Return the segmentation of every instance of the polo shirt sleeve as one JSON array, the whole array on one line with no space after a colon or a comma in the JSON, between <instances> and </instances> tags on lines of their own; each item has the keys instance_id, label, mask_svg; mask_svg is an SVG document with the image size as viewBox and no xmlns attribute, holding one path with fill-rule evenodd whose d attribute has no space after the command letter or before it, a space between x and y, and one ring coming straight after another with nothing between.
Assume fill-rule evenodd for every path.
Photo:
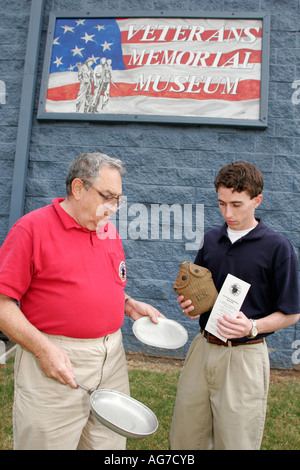
<instances>
[{"instance_id":1,"label":"polo shirt sleeve","mask_svg":"<svg viewBox=\"0 0 300 470\"><path fill-rule=\"evenodd\" d=\"M297 258L291 246L291 254L280 265L276 270L275 275L273 295L274 303L273 307L274 311L279 311L285 314L300 314L299 276L299 274Z\"/></svg>"},{"instance_id":2,"label":"polo shirt sleeve","mask_svg":"<svg viewBox=\"0 0 300 470\"><path fill-rule=\"evenodd\" d=\"M28 231L19 225L15 225L10 230L0 250L0 293L14 299L19 302L24 294L27 290L30 284L33 271L33 257L32 240Z\"/></svg>"}]
</instances>

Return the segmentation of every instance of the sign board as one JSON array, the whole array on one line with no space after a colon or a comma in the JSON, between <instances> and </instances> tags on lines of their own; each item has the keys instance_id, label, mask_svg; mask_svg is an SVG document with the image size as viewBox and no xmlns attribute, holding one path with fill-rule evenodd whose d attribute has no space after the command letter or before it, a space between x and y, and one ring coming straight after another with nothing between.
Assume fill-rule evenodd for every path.
<instances>
[{"instance_id":1,"label":"sign board","mask_svg":"<svg viewBox=\"0 0 300 470\"><path fill-rule=\"evenodd\" d=\"M216 14L193 16L168 16L162 13L150 16L143 14L117 15L65 14L52 14L49 25L38 114L39 119L65 119L129 121L237 125L267 127L267 117L270 19L268 14Z\"/></svg>"}]
</instances>

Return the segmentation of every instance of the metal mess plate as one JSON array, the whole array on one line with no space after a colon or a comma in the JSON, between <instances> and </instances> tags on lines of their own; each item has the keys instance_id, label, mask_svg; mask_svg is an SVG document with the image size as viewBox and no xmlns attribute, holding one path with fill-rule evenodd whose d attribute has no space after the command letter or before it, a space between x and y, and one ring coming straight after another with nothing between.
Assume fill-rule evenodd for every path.
<instances>
[{"instance_id":1,"label":"metal mess plate","mask_svg":"<svg viewBox=\"0 0 300 470\"><path fill-rule=\"evenodd\" d=\"M128 438L143 438L149 436L157 430L158 426L158 421L154 413L148 407L131 397L120 392L106 389L101 389L93 392L90 398L92 407L92 411L96 418L104 425L113 431Z\"/></svg>"}]
</instances>

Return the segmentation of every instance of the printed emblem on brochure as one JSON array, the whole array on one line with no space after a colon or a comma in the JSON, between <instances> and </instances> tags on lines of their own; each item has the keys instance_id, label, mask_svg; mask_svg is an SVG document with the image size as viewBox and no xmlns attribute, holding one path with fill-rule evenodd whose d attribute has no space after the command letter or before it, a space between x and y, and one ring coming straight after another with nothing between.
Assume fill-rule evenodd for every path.
<instances>
[{"instance_id":1,"label":"printed emblem on brochure","mask_svg":"<svg viewBox=\"0 0 300 470\"><path fill-rule=\"evenodd\" d=\"M241 293L241 289L242 290L240 285L236 283L235 283L231 285L229 289L231 294L235 296L237 296Z\"/></svg>"}]
</instances>

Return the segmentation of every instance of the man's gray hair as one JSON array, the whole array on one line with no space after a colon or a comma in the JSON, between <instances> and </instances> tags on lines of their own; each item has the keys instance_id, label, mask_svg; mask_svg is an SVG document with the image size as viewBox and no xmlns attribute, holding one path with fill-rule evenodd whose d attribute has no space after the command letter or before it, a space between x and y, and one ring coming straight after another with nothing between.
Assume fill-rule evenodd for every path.
<instances>
[{"instance_id":1,"label":"man's gray hair","mask_svg":"<svg viewBox=\"0 0 300 470\"><path fill-rule=\"evenodd\" d=\"M83 153L73 160L70 165L68 171L66 178L66 187L67 195L72 195L72 181L76 178L81 179L84 183L89 185L93 183L96 178L100 173L101 167L106 167L118 170L121 176L126 175L126 170L125 166L121 160L114 158L110 157L105 154L96 152L94 153Z\"/></svg>"}]
</instances>

